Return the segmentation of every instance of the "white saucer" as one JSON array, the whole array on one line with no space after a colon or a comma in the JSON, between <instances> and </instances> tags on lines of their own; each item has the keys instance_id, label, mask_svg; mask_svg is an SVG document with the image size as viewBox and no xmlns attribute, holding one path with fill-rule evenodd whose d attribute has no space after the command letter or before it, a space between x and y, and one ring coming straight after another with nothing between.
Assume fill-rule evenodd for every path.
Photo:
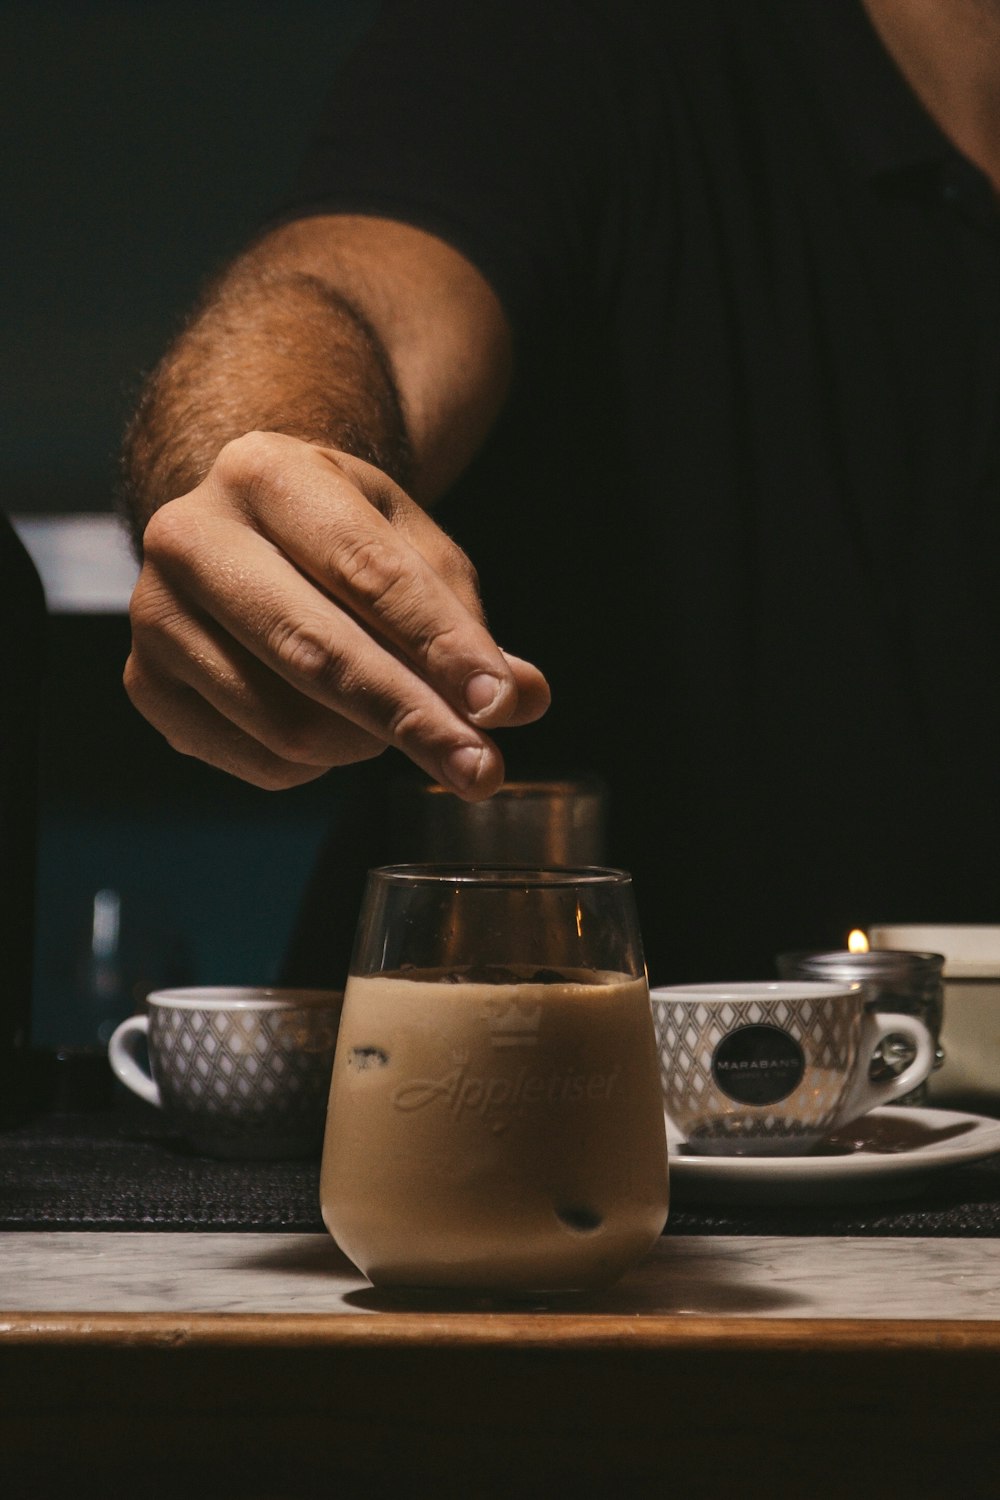
<instances>
[{"instance_id":1,"label":"white saucer","mask_svg":"<svg viewBox=\"0 0 1000 1500\"><path fill-rule=\"evenodd\" d=\"M705 1156L687 1154L684 1139L667 1119L671 1188L679 1201L734 1204L831 1203L904 1197L923 1188L926 1177L943 1168L975 1161L1000 1152L1000 1120L941 1109L904 1106L878 1108L833 1135L808 1155L791 1157Z\"/></svg>"}]
</instances>

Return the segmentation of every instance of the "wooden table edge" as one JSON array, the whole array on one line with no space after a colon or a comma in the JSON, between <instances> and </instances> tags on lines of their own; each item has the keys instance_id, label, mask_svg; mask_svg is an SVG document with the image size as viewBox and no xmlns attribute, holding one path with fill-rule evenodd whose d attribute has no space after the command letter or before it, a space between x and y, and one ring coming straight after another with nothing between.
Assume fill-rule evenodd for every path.
<instances>
[{"instance_id":1,"label":"wooden table edge","mask_svg":"<svg viewBox=\"0 0 1000 1500\"><path fill-rule=\"evenodd\" d=\"M928 1319L699 1317L489 1313L288 1314L284 1313L134 1313L20 1311L0 1314L0 1345L178 1348L295 1347L495 1348L572 1350L643 1349L667 1351L740 1349L773 1352L957 1351L1000 1352L1000 1320Z\"/></svg>"}]
</instances>

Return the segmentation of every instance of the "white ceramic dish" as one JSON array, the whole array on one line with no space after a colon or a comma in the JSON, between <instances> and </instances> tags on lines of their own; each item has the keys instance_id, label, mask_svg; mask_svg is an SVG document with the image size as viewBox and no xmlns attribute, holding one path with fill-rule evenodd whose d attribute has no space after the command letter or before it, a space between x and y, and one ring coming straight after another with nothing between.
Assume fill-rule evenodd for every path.
<instances>
[{"instance_id":1,"label":"white ceramic dish","mask_svg":"<svg viewBox=\"0 0 1000 1500\"><path fill-rule=\"evenodd\" d=\"M678 1203L795 1204L864 1201L903 1197L919 1191L931 1175L947 1167L972 1162L1000 1152L1000 1120L942 1109L885 1105L839 1131L805 1157L712 1157L689 1154L673 1123L667 1120L672 1191Z\"/></svg>"}]
</instances>

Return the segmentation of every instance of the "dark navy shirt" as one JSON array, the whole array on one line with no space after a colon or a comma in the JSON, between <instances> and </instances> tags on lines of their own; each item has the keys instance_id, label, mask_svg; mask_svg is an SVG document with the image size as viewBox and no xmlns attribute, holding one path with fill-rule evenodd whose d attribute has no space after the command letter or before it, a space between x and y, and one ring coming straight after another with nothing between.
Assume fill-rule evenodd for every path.
<instances>
[{"instance_id":1,"label":"dark navy shirt","mask_svg":"<svg viewBox=\"0 0 1000 1500\"><path fill-rule=\"evenodd\" d=\"M611 787L610 859L633 870L652 981L770 977L779 950L842 945L849 928L875 921L1000 921L1000 403L1000 219L987 180L954 150L909 90L855 0L481 0L472 5L403 0L387 7L341 75L283 214L347 209L408 219L458 246L495 285L515 330L517 373L510 402L482 454L440 507L441 520L477 563L490 624L502 645L539 663L551 680L554 704L543 722L501 737L512 773L595 770ZM361 853L362 863L395 856L390 830Z\"/></svg>"}]
</instances>

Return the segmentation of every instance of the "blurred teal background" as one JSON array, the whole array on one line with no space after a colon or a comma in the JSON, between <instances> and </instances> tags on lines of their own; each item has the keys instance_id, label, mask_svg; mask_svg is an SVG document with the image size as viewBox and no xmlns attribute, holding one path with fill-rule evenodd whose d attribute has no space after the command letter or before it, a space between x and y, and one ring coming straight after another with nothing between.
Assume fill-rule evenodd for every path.
<instances>
[{"instance_id":1,"label":"blurred teal background","mask_svg":"<svg viewBox=\"0 0 1000 1500\"><path fill-rule=\"evenodd\" d=\"M125 616L56 615L50 618L49 664L43 699L33 1038L41 1047L90 1046L106 1041L115 1022L136 1008L150 987L182 983L267 983L275 980L319 841L340 816L340 798L333 777L286 793L267 794L174 752L130 706L121 687L121 667L129 646Z\"/></svg>"},{"instance_id":2,"label":"blurred teal background","mask_svg":"<svg viewBox=\"0 0 1000 1500\"><path fill-rule=\"evenodd\" d=\"M0 161L4 227L3 337L0 347L4 440L0 453L0 505L13 518L111 512L120 434L142 374L158 356L206 277L227 257L284 190L336 69L378 10L372 0L195 3L191 0L7 1L0 3L0 96L6 148ZM94 1046L154 983L267 983L277 971L316 849L341 812L334 780L278 795L259 792L175 754L134 712L120 687L129 631L121 609L78 613L50 611L42 738L33 1037L40 1046Z\"/></svg>"}]
</instances>

